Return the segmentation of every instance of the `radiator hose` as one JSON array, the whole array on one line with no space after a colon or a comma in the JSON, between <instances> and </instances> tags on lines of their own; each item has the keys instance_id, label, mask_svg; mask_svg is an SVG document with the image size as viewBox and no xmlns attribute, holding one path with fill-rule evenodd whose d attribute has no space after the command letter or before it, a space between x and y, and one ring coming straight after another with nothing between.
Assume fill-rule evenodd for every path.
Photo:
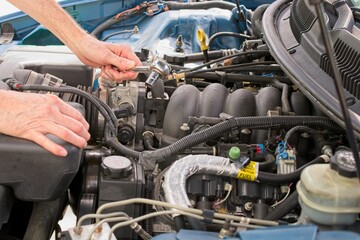
<instances>
[{"instance_id":1,"label":"radiator hose","mask_svg":"<svg viewBox=\"0 0 360 240\"><path fill-rule=\"evenodd\" d=\"M299 192L295 191L294 192L290 194L291 195L280 204L276 207L276 209L267 215L264 220L278 221L279 220L289 213L299 204L298 199L298 193Z\"/></svg>"}]
</instances>

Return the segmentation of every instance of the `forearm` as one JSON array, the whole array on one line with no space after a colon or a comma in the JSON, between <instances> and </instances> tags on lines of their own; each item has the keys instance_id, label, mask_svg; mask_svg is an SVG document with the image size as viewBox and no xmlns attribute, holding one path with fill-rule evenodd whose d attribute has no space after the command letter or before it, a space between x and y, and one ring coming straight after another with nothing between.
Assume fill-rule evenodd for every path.
<instances>
[{"instance_id":1,"label":"forearm","mask_svg":"<svg viewBox=\"0 0 360 240\"><path fill-rule=\"evenodd\" d=\"M55 35L65 44L71 49L75 52L77 52L77 43L80 43L86 35L86 33L62 8L55 0L7 0L12 4L23 11L47 28Z\"/></svg>"}]
</instances>

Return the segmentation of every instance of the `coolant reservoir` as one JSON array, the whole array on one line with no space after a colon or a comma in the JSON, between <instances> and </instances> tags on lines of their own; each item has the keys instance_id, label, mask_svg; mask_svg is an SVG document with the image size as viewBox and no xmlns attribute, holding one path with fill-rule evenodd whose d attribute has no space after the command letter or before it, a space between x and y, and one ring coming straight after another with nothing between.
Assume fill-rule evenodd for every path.
<instances>
[{"instance_id":1,"label":"coolant reservoir","mask_svg":"<svg viewBox=\"0 0 360 240\"><path fill-rule=\"evenodd\" d=\"M321 224L330 225L349 225L355 222L360 211L360 184L356 174L356 167L352 152L346 148L342 148L337 151L331 159L330 165L320 164L309 166L302 172L300 180L297 185L297 190L299 194L299 200L303 213L313 221Z\"/></svg>"}]
</instances>

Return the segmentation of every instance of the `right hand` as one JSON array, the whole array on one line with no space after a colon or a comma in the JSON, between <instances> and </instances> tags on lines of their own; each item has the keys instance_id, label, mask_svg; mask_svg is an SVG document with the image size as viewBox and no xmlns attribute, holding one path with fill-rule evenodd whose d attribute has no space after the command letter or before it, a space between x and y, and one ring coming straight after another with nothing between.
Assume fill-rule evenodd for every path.
<instances>
[{"instance_id":1,"label":"right hand","mask_svg":"<svg viewBox=\"0 0 360 240\"><path fill-rule=\"evenodd\" d=\"M125 80L129 80L137 78L138 73L130 70L134 67L141 65L141 61L139 59L128 45L124 44L118 44L103 42L96 39L88 34L84 34L79 41L72 42L68 44L68 45L82 62L90 66L95 67L101 68L102 72L102 76L106 78L117 82L121 82Z\"/></svg>"},{"instance_id":2,"label":"right hand","mask_svg":"<svg viewBox=\"0 0 360 240\"><path fill-rule=\"evenodd\" d=\"M46 94L23 93L12 91L0 90L0 133L16 137L30 140L38 144L50 152L58 156L66 156L67 152L63 147L55 143L45 136L47 134L52 134L80 148L85 147L91 135L88 133L89 125L84 118L81 113L54 95Z\"/></svg>"}]
</instances>

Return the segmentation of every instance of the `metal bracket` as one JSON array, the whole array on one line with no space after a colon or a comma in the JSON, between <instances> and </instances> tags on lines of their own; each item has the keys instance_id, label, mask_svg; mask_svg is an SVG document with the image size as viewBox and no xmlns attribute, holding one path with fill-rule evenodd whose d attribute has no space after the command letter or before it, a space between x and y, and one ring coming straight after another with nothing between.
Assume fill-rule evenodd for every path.
<instances>
[{"instance_id":1,"label":"metal bracket","mask_svg":"<svg viewBox=\"0 0 360 240\"><path fill-rule=\"evenodd\" d=\"M1 45L6 44L7 44L11 43L15 35L13 26L9 23L3 23L2 25L1 23L1 28L0 43Z\"/></svg>"}]
</instances>

